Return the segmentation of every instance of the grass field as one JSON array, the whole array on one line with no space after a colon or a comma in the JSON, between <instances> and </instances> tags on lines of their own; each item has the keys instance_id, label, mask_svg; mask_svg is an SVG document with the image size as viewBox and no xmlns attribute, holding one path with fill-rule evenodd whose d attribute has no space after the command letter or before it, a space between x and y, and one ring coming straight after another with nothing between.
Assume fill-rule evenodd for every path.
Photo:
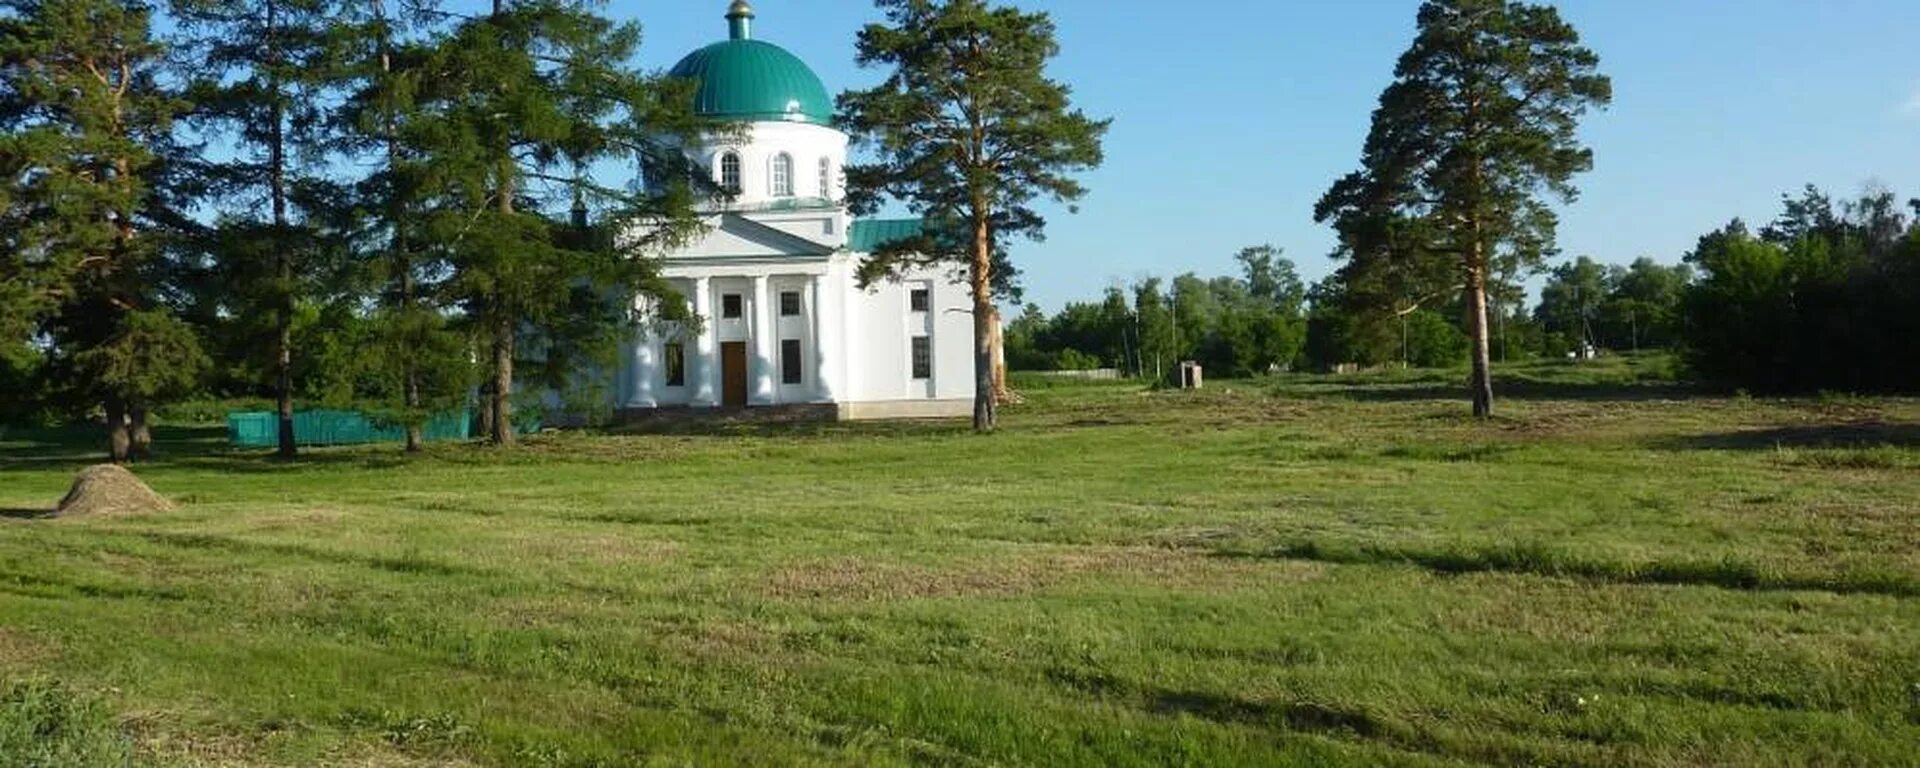
<instances>
[{"instance_id":1,"label":"grass field","mask_svg":"<svg viewBox=\"0 0 1920 768\"><path fill-rule=\"evenodd\" d=\"M1448 374L1285 378L1181 394L1114 385L1029 386L998 436L973 437L958 424L730 427L717 434L549 435L511 453L448 445L411 461L386 448L314 452L297 466L219 450L215 430L163 430L163 460L139 471L183 510L139 519L24 519L57 499L91 447L19 431L1 440L0 564L0 763L215 765L1023 764L1028 765L1920 765L1920 400L1831 398L1783 401L1699 396L1618 362L1598 368L1549 366L1507 371L1499 420L1473 424Z\"/></svg>"}]
</instances>

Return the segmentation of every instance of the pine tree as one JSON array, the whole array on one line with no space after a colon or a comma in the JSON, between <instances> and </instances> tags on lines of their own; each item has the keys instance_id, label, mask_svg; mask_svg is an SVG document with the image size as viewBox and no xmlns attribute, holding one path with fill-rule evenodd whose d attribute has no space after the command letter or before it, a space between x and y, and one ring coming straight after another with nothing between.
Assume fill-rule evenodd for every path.
<instances>
[{"instance_id":1,"label":"pine tree","mask_svg":"<svg viewBox=\"0 0 1920 768\"><path fill-rule=\"evenodd\" d=\"M427 54L417 86L419 113L399 130L422 160L421 189L430 202L423 212L419 241L439 250L449 267L448 299L461 308L488 362L484 422L495 445L515 442L514 395L517 377L561 390L583 371L609 364L618 332L632 321L635 294L662 296L673 293L658 273L657 260L640 256L687 241L698 228L689 165L668 147L692 143L709 125L695 116L689 87L638 74L629 65L640 40L637 26L612 22L573 0L495 0L491 13L457 23ZM592 182L583 170L604 159L636 160L663 183L659 191L633 191ZM567 215L576 203L597 207L603 219L597 227L580 226ZM646 303L675 312L684 302L660 301Z\"/></svg>"},{"instance_id":2,"label":"pine tree","mask_svg":"<svg viewBox=\"0 0 1920 768\"><path fill-rule=\"evenodd\" d=\"M1502 0L1429 0L1419 9L1417 38L1398 63L1394 81L1382 94L1363 153L1361 170L1338 181L1316 206L1316 219L1335 224L1350 268L1358 275L1395 274L1413 307L1425 300L1426 277L1449 268L1457 270L1473 364L1471 391L1474 414L1485 419L1492 411L1488 301L1490 280L1536 266L1552 253L1557 218L1542 198L1545 193L1570 203L1578 194L1570 179L1592 166L1592 153L1580 145L1576 133L1580 116L1611 101L1611 82L1597 71L1599 57L1580 44L1578 33L1552 7Z\"/></svg>"},{"instance_id":3,"label":"pine tree","mask_svg":"<svg viewBox=\"0 0 1920 768\"><path fill-rule=\"evenodd\" d=\"M890 68L887 80L873 89L844 93L839 99L840 123L880 151L879 161L846 167L849 200L857 211L872 211L888 198L900 201L933 223L936 232L949 228L960 231L946 242L921 243L921 260L959 258L969 273L975 325L975 430L990 431L997 425L993 345L996 328L993 293L1010 277L1004 246L1014 236L1041 238L1046 222L1030 205L1041 196L1070 204L1086 192L1071 174L1097 167L1103 159L1101 142L1110 121L1092 119L1070 106L1070 88L1045 76L1046 63L1058 53L1054 24L1048 15L989 5L985 0L876 0L888 23L869 25L859 34L857 59L861 65ZM867 273L916 262L903 250L877 254Z\"/></svg>"},{"instance_id":4,"label":"pine tree","mask_svg":"<svg viewBox=\"0 0 1920 768\"><path fill-rule=\"evenodd\" d=\"M191 120L209 132L229 134L235 141L234 158L214 164L213 175L227 211L266 208L266 218L230 213L222 217L222 258L240 261L226 271L244 278L231 288L244 314L266 328L271 359L268 364L278 417L278 456L291 459L297 452L293 424L294 354L292 333L296 304L304 293L300 279L315 266L320 237L311 219L326 197L320 166L325 162L321 87L325 81L329 19L340 10L332 0L173 0L173 11L183 29L182 49L204 64L189 94L196 106Z\"/></svg>"},{"instance_id":5,"label":"pine tree","mask_svg":"<svg viewBox=\"0 0 1920 768\"><path fill-rule=\"evenodd\" d=\"M172 121L183 105L156 77L164 50L150 35L150 10L142 4L112 0L4 0L0 5L0 163L7 171L0 198L5 200L4 271L0 279L9 300L0 314L10 335L26 331L50 341L49 378L64 382L73 396L104 408L111 458L119 463L148 453L148 422L153 405L190 389L207 363L192 333L160 299L158 271L167 234L157 222L179 222L178 211L164 210L165 157L170 154Z\"/></svg>"},{"instance_id":6,"label":"pine tree","mask_svg":"<svg viewBox=\"0 0 1920 768\"><path fill-rule=\"evenodd\" d=\"M343 227L350 235L354 279L360 292L374 297L379 343L365 351L377 387L355 393L369 410L405 425L404 451L422 451L424 424L434 416L463 407L473 384L467 345L448 318L452 308L444 300L444 277L451 268L442 251L422 242L425 158L419 148L404 141L404 128L422 118L418 87L434 43L436 9L409 3L394 5L387 0L348 0L333 31L337 84L349 92L331 132L344 154L373 169L354 185L354 218Z\"/></svg>"}]
</instances>

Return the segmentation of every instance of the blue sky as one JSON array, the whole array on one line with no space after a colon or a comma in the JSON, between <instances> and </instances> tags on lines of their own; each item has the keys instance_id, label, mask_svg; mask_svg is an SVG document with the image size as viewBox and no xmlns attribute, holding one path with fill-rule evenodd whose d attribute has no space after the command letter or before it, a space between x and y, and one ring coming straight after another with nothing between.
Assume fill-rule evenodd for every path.
<instances>
[{"instance_id":1,"label":"blue sky","mask_svg":"<svg viewBox=\"0 0 1920 768\"><path fill-rule=\"evenodd\" d=\"M1239 247L1267 242L1282 247L1310 280L1330 271L1331 233L1311 220L1312 205L1334 179L1354 168L1375 100L1412 35L1417 0L1215 0L1175 4L1158 0L1020 0L1021 7L1050 11L1060 27L1063 50L1051 73L1075 89L1077 103L1093 115L1114 117L1105 167L1084 177L1092 191L1077 216L1055 211L1046 243L1016 245L1013 256L1025 271L1026 298L1050 310L1149 274L1226 274ZM1674 262L1705 232L1737 216L1760 222L1773 217L1779 196L1810 182L1847 195L1878 182L1907 197L1920 196L1920 63L1911 38L1920 25L1920 1L1888 0L1570 0L1558 4L1615 80L1615 105L1588 118L1584 136L1597 155L1595 171L1578 180L1584 196L1564 213L1559 241L1565 253L1621 263L1643 255ZM881 75L853 64L853 34L879 14L864 0L757 0L756 36L788 47L814 67L832 92L870 84ZM724 0L676 0L653 3L614 3L608 12L638 18L646 33L642 64L664 70L687 51L725 36Z\"/></svg>"}]
</instances>

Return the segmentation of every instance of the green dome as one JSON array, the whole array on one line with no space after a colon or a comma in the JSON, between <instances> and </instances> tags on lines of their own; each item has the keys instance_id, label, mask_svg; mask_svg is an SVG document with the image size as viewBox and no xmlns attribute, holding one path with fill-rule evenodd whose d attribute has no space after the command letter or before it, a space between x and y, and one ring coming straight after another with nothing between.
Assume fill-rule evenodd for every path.
<instances>
[{"instance_id":1,"label":"green dome","mask_svg":"<svg viewBox=\"0 0 1920 768\"><path fill-rule=\"evenodd\" d=\"M696 113L704 117L741 121L791 121L830 125L834 109L821 80L803 61L781 47L761 41L738 37L701 48L685 57L671 69L670 76L699 81L695 102Z\"/></svg>"}]
</instances>

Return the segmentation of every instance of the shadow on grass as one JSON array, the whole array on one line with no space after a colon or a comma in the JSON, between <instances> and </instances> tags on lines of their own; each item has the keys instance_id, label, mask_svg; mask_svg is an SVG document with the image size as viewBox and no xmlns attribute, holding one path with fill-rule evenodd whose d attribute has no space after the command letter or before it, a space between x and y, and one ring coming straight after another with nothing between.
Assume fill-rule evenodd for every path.
<instances>
[{"instance_id":1,"label":"shadow on grass","mask_svg":"<svg viewBox=\"0 0 1920 768\"><path fill-rule=\"evenodd\" d=\"M295 460L282 460L269 451L220 451L162 459L160 463L171 467L232 473L265 474L290 472L321 468L338 468L372 470L390 469L408 465L413 459L403 454L397 446L388 452L376 452L362 447L316 450L312 448L304 449Z\"/></svg>"},{"instance_id":2,"label":"shadow on grass","mask_svg":"<svg viewBox=\"0 0 1920 768\"><path fill-rule=\"evenodd\" d=\"M404 466L418 457L404 454L398 444L330 447L304 446L296 459L283 461L269 449L234 448L227 443L228 432L222 427L161 427L154 429L154 458L132 465L135 470L151 466L236 473L274 473L326 467L377 470ZM108 460L96 427L80 426L53 429L13 430L0 443L0 472L76 471Z\"/></svg>"},{"instance_id":3,"label":"shadow on grass","mask_svg":"<svg viewBox=\"0 0 1920 768\"><path fill-rule=\"evenodd\" d=\"M28 597L49 598L77 597L122 600L153 601L178 601L188 599L190 593L184 589L151 583L115 582L93 580L79 574L62 574L28 573L0 569L0 592Z\"/></svg>"},{"instance_id":4,"label":"shadow on grass","mask_svg":"<svg viewBox=\"0 0 1920 768\"><path fill-rule=\"evenodd\" d=\"M79 468L108 461L103 434L98 426L75 426L51 429L10 429L0 444L0 471L42 471ZM155 463L170 463L173 459L217 455L225 451L226 429L217 427L161 427L154 428Z\"/></svg>"},{"instance_id":5,"label":"shadow on grass","mask_svg":"<svg viewBox=\"0 0 1920 768\"><path fill-rule=\"evenodd\" d=\"M1372 714L1305 701L1266 703L1212 693L1188 691L1158 691L1152 697L1151 709L1162 714L1185 714L1221 723L1278 724L1292 731L1328 734L1346 734L1373 739L1398 735Z\"/></svg>"},{"instance_id":6,"label":"shadow on grass","mask_svg":"<svg viewBox=\"0 0 1920 768\"><path fill-rule=\"evenodd\" d=\"M1770 450L1782 448L1865 448L1886 446L1907 448L1920 447L1920 424L1873 422L1848 423L1796 426L1675 437L1657 441L1655 447L1671 450Z\"/></svg>"},{"instance_id":7,"label":"shadow on grass","mask_svg":"<svg viewBox=\"0 0 1920 768\"><path fill-rule=\"evenodd\" d=\"M1674 558L1645 561L1601 560L1532 543L1422 547L1321 542L1306 539L1268 549L1248 551L1223 550L1213 553L1220 557L1303 560L1335 564L1388 565L1413 565L1439 574L1503 573L1576 578L1605 583L1707 586L1750 591L1822 591L1840 594L1873 594L1900 597L1920 597L1920 577L1898 571L1857 569L1829 574L1782 569L1737 558Z\"/></svg>"},{"instance_id":8,"label":"shadow on grass","mask_svg":"<svg viewBox=\"0 0 1920 768\"><path fill-rule=\"evenodd\" d=\"M1499 751L1451 749L1427 737L1412 725L1359 708L1305 699L1285 700L1255 700L1209 691L1181 690L1142 684L1103 672L1071 667L1056 667L1045 672L1048 678L1058 685L1101 699L1127 703L1164 717L1191 717L1223 724L1273 728L1336 739L1371 742L1414 752L1511 764L1538 763L1537 756L1508 754Z\"/></svg>"},{"instance_id":9,"label":"shadow on grass","mask_svg":"<svg viewBox=\"0 0 1920 768\"><path fill-rule=\"evenodd\" d=\"M1495 403L1503 399L1530 401L1640 402L1691 399L1710 395L1707 390L1690 384L1671 382L1615 383L1569 383L1545 381L1503 381L1495 377ZM1363 384L1325 388L1305 388L1283 387L1278 391L1284 395L1307 398L1342 399L1363 402L1398 402L1463 401L1469 398L1465 384Z\"/></svg>"},{"instance_id":10,"label":"shadow on grass","mask_svg":"<svg viewBox=\"0 0 1920 768\"><path fill-rule=\"evenodd\" d=\"M50 518L55 514L55 510L51 508L12 508L0 507L0 519L12 519L29 520Z\"/></svg>"},{"instance_id":11,"label":"shadow on grass","mask_svg":"<svg viewBox=\"0 0 1920 768\"><path fill-rule=\"evenodd\" d=\"M445 562L414 551L396 555L362 555L294 544L254 541L234 537L202 534L149 531L134 534L140 538L153 543L185 550L209 551L270 559L297 558L324 564L364 567L397 573L431 576L489 576L493 573L481 568Z\"/></svg>"}]
</instances>

